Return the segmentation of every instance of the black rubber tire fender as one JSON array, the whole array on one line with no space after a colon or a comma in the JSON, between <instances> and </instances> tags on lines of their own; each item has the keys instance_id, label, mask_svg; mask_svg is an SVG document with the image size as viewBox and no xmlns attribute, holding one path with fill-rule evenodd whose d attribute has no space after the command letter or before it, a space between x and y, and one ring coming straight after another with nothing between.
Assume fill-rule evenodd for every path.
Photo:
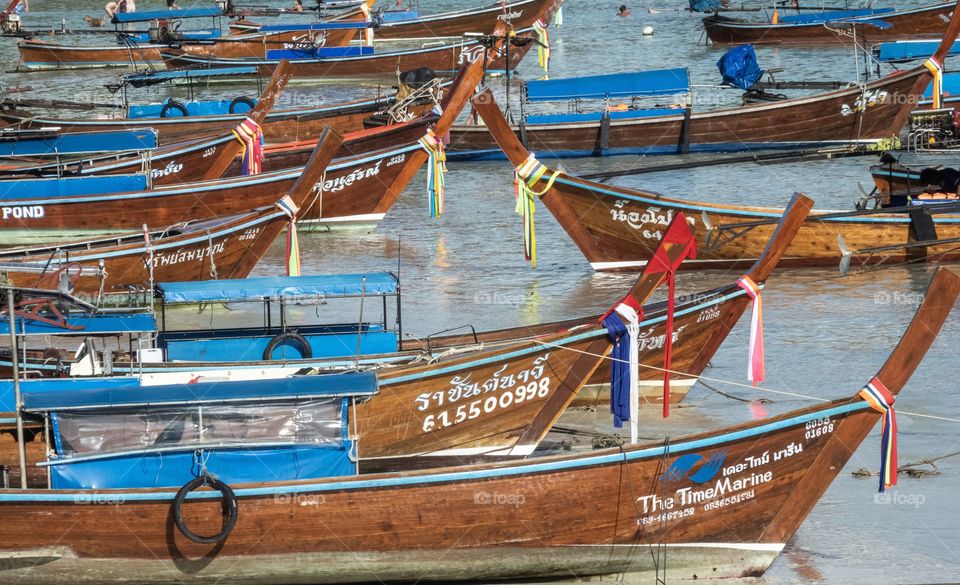
<instances>
[{"instance_id":1,"label":"black rubber tire fender","mask_svg":"<svg viewBox=\"0 0 960 585\"><path fill-rule=\"evenodd\" d=\"M160 113L160 117L163 118L174 117L169 114L174 111L180 112L180 117L186 117L189 115L185 104L177 100L173 100L171 99L165 104Z\"/></svg>"},{"instance_id":2,"label":"black rubber tire fender","mask_svg":"<svg viewBox=\"0 0 960 585\"><path fill-rule=\"evenodd\" d=\"M279 334L272 338L265 349L261 359L269 361L273 360L272 355L273 351L282 344L292 341L297 348L301 355L301 359L308 359L312 357L312 349L307 339L298 333L292 331Z\"/></svg>"},{"instance_id":3,"label":"black rubber tire fender","mask_svg":"<svg viewBox=\"0 0 960 585\"><path fill-rule=\"evenodd\" d=\"M192 480L180 488L175 497L172 506L175 524L179 531L188 539L199 544L215 544L225 540L235 527L238 517L238 502L235 493L227 484L212 476L205 474ZM195 490L206 485L219 492L222 497L223 526L219 532L211 536L204 536L196 534L187 527L182 515L182 505L187 496Z\"/></svg>"},{"instance_id":4,"label":"black rubber tire fender","mask_svg":"<svg viewBox=\"0 0 960 585\"><path fill-rule=\"evenodd\" d=\"M245 104L250 107L247 111L252 110L255 106L255 102L251 98L244 96L239 96L232 100L229 106L229 114L237 114L236 107L241 104Z\"/></svg>"}]
</instances>

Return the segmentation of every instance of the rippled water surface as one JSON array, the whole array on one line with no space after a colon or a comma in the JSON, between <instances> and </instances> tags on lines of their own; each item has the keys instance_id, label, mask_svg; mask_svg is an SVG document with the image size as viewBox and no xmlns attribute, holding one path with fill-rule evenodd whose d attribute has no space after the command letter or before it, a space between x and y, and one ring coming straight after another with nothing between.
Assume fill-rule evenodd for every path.
<instances>
[{"instance_id":1,"label":"rippled water surface","mask_svg":"<svg viewBox=\"0 0 960 585\"><path fill-rule=\"evenodd\" d=\"M393 270L400 264L405 330L419 338L454 325L469 324L486 329L567 318L604 310L625 290L633 276L595 274L549 213L541 208L537 214L539 265L531 270L523 261L520 219L514 215L511 176L507 163L451 163L445 215L431 221L421 172L379 227L368 233L302 234L304 272L350 272ZM852 470L879 468L879 437L876 430L863 444L760 583L776 584L806 582L844 583L940 582L960 579L960 532L957 528L960 458L939 461L940 476L918 479L902 477L894 492L900 504L875 503L876 479L854 479ZM929 266L905 266L839 278L836 270L781 271L771 278L764 293L768 388L823 398L844 397L856 392L879 368L909 321L933 272ZM630 2L634 15L626 20L613 17L619 1L569 0L563 29L554 33L554 76L688 66L695 86L714 86L719 78L714 64L723 51L698 45L701 35L698 17L677 9L686 2ZM698 200L783 206L794 191L810 194L820 207L847 209L858 194L857 182L868 185L870 157L770 166L745 164L627 177L613 182ZM960 420L960 395L957 378L960 320L955 313L897 403L898 409ZM666 423L653 412L645 414L642 434L655 437L702 430L751 419L751 405L724 397L698 384ZM856 74L851 48L815 50L758 49L761 66L786 68L778 78L852 80ZM913 417L900 416L900 458L903 463L960 451L960 426L954 422ZM102 87L116 71L4 74L2 86L26 85L58 97L106 95ZM720 380L744 382L749 321L746 316L721 348L705 375ZM84 14L99 15L102 3L34 0L28 21L79 26ZM772 414L810 404L804 400L719 382L710 384L740 398L769 398L766 410ZM325 84L319 88L298 86L294 90L312 99L333 100L376 92L375 83L356 88ZM564 161L569 170L584 173L637 165L636 157ZM682 274L677 283L687 292L729 282L737 273ZM280 274L283 269L283 245L278 241L256 274ZM480 3L422 0L425 13ZM572 412L564 422L605 424L605 416ZM11 40L0 42L0 56L9 70L17 59ZM713 93L715 103L736 103L740 94L729 90ZM522 77L537 77L534 58L521 66ZM644 25L654 26L655 34L647 39L639 33ZM161 2L140 1L139 9L160 7ZM233 87L215 90L229 94L239 90ZM156 99L156 89L142 99Z\"/></svg>"}]
</instances>

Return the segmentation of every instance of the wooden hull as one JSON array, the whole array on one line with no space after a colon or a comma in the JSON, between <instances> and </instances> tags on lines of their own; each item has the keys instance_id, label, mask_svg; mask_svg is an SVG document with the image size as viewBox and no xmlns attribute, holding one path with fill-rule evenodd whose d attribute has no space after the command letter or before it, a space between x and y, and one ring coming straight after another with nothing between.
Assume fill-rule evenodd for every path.
<instances>
[{"instance_id":1,"label":"wooden hull","mask_svg":"<svg viewBox=\"0 0 960 585\"><path fill-rule=\"evenodd\" d=\"M675 115L611 121L607 144L601 142L601 126L599 122L564 124L529 125L525 130L527 148L542 157L594 156L610 154L672 154L682 151L684 127L688 126L689 148L691 152L711 152L766 148L791 148L869 142L898 135L910 112L916 105L930 78L923 68L888 76L867 86L866 95L875 97L863 108L857 109L863 98L860 88L850 88L807 97L772 103L693 113L687 123L681 109ZM485 127L460 125L451 130L449 157L479 159L504 157L497 144ZM519 128L513 127L517 137L521 135Z\"/></svg>"},{"instance_id":2,"label":"wooden hull","mask_svg":"<svg viewBox=\"0 0 960 585\"><path fill-rule=\"evenodd\" d=\"M839 34L821 23L811 24L767 23L753 22L713 15L703 19L704 28L710 41L716 44L743 44L824 45L847 44L851 42L850 36ZM892 25L887 29L866 25L856 26L857 42L872 45L881 42L910 39L927 34L937 38L942 35L952 15L954 2L942 2L921 7L875 16L873 20L881 20ZM849 27L840 29L849 32Z\"/></svg>"},{"instance_id":3,"label":"wooden hull","mask_svg":"<svg viewBox=\"0 0 960 585\"><path fill-rule=\"evenodd\" d=\"M482 61L485 49L473 40L457 44L451 44L440 47L375 54L366 56L322 59L305 59L289 61L296 78L327 78L331 79L377 77L395 77L397 71L405 71L423 67L429 68L439 73L446 73L455 71L465 64ZM162 54L167 68L172 69L237 66L256 66L262 75L271 75L279 61L245 59L232 60L207 58L164 50ZM509 69L514 69L533 46L532 42L523 47L510 47ZM502 52L488 63L488 68L494 70L504 70L507 66L506 52ZM519 35L531 38L536 36L528 32Z\"/></svg>"},{"instance_id":4,"label":"wooden hull","mask_svg":"<svg viewBox=\"0 0 960 585\"><path fill-rule=\"evenodd\" d=\"M438 37L458 37L470 32L487 34L491 32L499 21L503 21L504 8L498 5L494 5L482 9L432 15L407 22L387 22L375 31L375 38L392 40L405 39L418 39ZM562 0L526 0L518 2L511 2L508 7L509 21L516 29L530 28L538 19L548 24L562 4Z\"/></svg>"},{"instance_id":5,"label":"wooden hull","mask_svg":"<svg viewBox=\"0 0 960 585\"><path fill-rule=\"evenodd\" d=\"M920 180L921 169L907 167L897 164L892 165L886 164L872 165L869 169L876 188L880 193L899 192L909 194L923 193L927 186Z\"/></svg>"},{"instance_id":6,"label":"wooden hull","mask_svg":"<svg viewBox=\"0 0 960 585\"><path fill-rule=\"evenodd\" d=\"M20 55L19 68L30 70L51 69L79 69L113 67L137 67L149 64L160 66L163 62L161 51L171 48L166 44L141 44L135 48L120 46L97 46L65 45L31 40L18 43ZM313 47L316 35L309 32L286 32L266 34L254 34L226 37L206 42L183 42L177 46L189 54L220 58L267 58L268 51L295 48L303 46ZM347 45L356 31L333 30L326 34L322 46L337 47Z\"/></svg>"}]
</instances>

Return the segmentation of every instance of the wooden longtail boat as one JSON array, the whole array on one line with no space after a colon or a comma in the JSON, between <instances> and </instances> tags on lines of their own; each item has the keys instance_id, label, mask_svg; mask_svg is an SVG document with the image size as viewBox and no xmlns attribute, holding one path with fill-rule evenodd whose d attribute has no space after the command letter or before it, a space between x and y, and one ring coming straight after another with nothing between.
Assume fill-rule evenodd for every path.
<instances>
[{"instance_id":1,"label":"wooden longtail boat","mask_svg":"<svg viewBox=\"0 0 960 585\"><path fill-rule=\"evenodd\" d=\"M639 573L638 578L720 578L763 574L883 415L858 394L774 417L655 443L497 465L483 465L337 479L267 482L232 486L228 493L200 492L186 495L175 507L188 526L219 527L230 511L238 512L231 532L209 544L199 544L178 533L170 507L177 493L173 489L59 490L0 490L0 520L6 529L0 540L0 574L8 581L44 584L95 581L150 583L199 583L221 578L261 583L326 582L471 581ZM960 278L941 268L936 275L913 322L870 386L883 386L896 397L919 364L960 294Z\"/></svg>"},{"instance_id":2,"label":"wooden longtail boat","mask_svg":"<svg viewBox=\"0 0 960 585\"><path fill-rule=\"evenodd\" d=\"M525 145L542 157L595 156L605 154L657 154L705 151L710 152L765 148L786 148L868 143L898 135L932 79L932 75L926 67L900 71L863 85L782 101L699 112L676 110L675 114L623 119L562 123L529 124L524 128L513 126L513 133L524 138ZM484 158L501 156L495 142L484 127L461 125L452 129L448 155L452 158ZM960 32L960 15L955 14L932 60L941 63Z\"/></svg>"},{"instance_id":3,"label":"wooden longtail boat","mask_svg":"<svg viewBox=\"0 0 960 585\"><path fill-rule=\"evenodd\" d=\"M60 245L9 250L0 253L0 271L12 285L30 288L57 288L60 278L69 280L71 289L77 294L94 296L152 289L153 282L246 277L291 219L288 210L310 209L317 197L316 185L321 181L327 166L340 146L341 138L328 129L319 143L313 155L290 190L289 201L239 215L202 222L188 221L159 230L128 233L97 240L71 242Z\"/></svg>"},{"instance_id":4,"label":"wooden longtail boat","mask_svg":"<svg viewBox=\"0 0 960 585\"><path fill-rule=\"evenodd\" d=\"M850 28L855 25L857 41L871 45L884 41L914 38L920 35L941 35L953 14L954 6L949 2L938 2L924 6L894 10L865 11L861 14L841 11L782 17L778 23L759 22L714 15L703 18L703 26L710 41L717 44L743 44L824 45L850 43L851 39ZM876 21L887 23L889 27L871 24Z\"/></svg>"},{"instance_id":5,"label":"wooden longtail boat","mask_svg":"<svg viewBox=\"0 0 960 585\"><path fill-rule=\"evenodd\" d=\"M520 29L532 27L538 20L548 24L562 5L563 0L519 0L505 4L499 3L477 8L463 9L405 20L385 20L375 31L376 38L383 40L398 40L446 37L459 37L469 33L485 33L492 30L498 22L509 22L513 27ZM251 32L259 29L258 23L246 21L231 22L231 31L242 32ZM363 18L362 13L355 13L353 18Z\"/></svg>"},{"instance_id":6,"label":"wooden longtail boat","mask_svg":"<svg viewBox=\"0 0 960 585\"><path fill-rule=\"evenodd\" d=\"M289 190L300 177L308 148L312 151L317 144L308 143L275 150L274 164L287 163L283 170L248 176L173 184L142 192L44 198L5 198L0 204L0 226L6 240L41 237L49 239L51 232L62 237L84 231L102 232L136 228L142 225L163 225L192 220L203 220L229 215L273 203ZM474 62L462 69L448 90L440 117L427 115L401 129L400 137L413 132L404 142L370 151L365 150L363 143L376 143L369 134L389 135L390 128L369 131L358 136L360 146L342 145L337 152L341 157L327 166L316 204L304 209L299 219L323 228L376 224L392 206L429 156L419 143L433 121L432 131L441 136L447 132L473 93L483 74L482 63ZM186 173L218 176L235 164L239 141L227 139L221 151L207 147L195 161L195 169ZM253 112L259 119L278 91L271 91ZM273 79L286 79L279 72ZM28 187L30 180L20 182ZM284 61L283 71L290 65Z\"/></svg>"},{"instance_id":7,"label":"wooden longtail boat","mask_svg":"<svg viewBox=\"0 0 960 585\"><path fill-rule=\"evenodd\" d=\"M664 197L660 194L588 181L558 171L547 189L552 173L548 173L532 187L538 192L545 192L540 198L595 269L607 271L634 270L645 266L662 235L662 230L678 211L685 212L698 242L698 257L683 264L684 269L748 266L759 255L761 243L769 239L771 222L782 213L775 209L694 202ZM811 214L780 262L787 266L837 265L843 260L854 264L885 263L922 259L937 260L960 258L955 238L960 237L960 216L941 204L915 207L860 211L822 211ZM518 168L526 163L530 154L512 131L488 89L473 99L475 107L511 162Z\"/></svg>"},{"instance_id":8,"label":"wooden longtail boat","mask_svg":"<svg viewBox=\"0 0 960 585\"><path fill-rule=\"evenodd\" d=\"M396 72L426 67L438 73L446 73L458 70L462 65L483 60L485 49L479 40L474 39L436 47L368 54L359 56L291 60L296 78L329 78L395 77ZM161 54L167 67L173 69L220 67L253 66L262 74L271 74L280 60L266 59L218 59L187 54L174 50L164 50ZM528 29L518 33L509 50L509 68L513 71L536 41L536 34ZM508 65L505 51L501 50L486 63L489 70L505 70Z\"/></svg>"}]
</instances>

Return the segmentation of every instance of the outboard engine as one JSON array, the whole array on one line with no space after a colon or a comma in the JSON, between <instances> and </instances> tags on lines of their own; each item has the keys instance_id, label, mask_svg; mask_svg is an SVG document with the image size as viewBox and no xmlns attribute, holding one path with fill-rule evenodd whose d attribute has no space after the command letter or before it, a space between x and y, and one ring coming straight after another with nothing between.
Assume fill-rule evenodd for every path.
<instances>
[{"instance_id":1,"label":"outboard engine","mask_svg":"<svg viewBox=\"0 0 960 585\"><path fill-rule=\"evenodd\" d=\"M0 16L0 24L4 33L10 33L14 34L22 32L22 23L20 15L13 13L2 13Z\"/></svg>"}]
</instances>

